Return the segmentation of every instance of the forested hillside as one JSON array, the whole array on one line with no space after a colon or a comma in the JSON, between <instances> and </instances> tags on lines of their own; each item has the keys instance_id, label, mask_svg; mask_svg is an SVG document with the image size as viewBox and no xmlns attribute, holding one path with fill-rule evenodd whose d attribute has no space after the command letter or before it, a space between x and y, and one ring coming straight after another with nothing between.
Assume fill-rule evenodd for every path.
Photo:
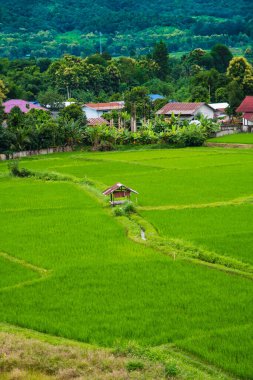
<instances>
[{"instance_id":1,"label":"forested hillside","mask_svg":"<svg viewBox=\"0 0 253 380\"><path fill-rule=\"evenodd\" d=\"M245 49L251 46L253 38L253 20L252 16L253 5L251 0L207 0L203 3L199 0L166 0L141 0L137 2L132 0L96 0L92 2L85 0L34 0L26 1L0 0L0 55L11 58L23 57L30 55L37 57L56 57L66 53L85 56L99 50L99 34L102 33L101 41L103 49L108 51L115 56L124 55L147 54L154 43L162 39L165 40L171 52L188 51L198 47L208 49L216 43L223 43L234 48Z\"/></svg>"}]
</instances>

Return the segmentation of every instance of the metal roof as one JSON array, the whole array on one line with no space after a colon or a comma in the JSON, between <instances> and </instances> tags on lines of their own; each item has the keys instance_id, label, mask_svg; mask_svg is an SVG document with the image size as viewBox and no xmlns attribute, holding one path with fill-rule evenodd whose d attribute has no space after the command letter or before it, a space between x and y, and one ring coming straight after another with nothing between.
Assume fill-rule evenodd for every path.
<instances>
[{"instance_id":1,"label":"metal roof","mask_svg":"<svg viewBox=\"0 0 253 380\"><path fill-rule=\"evenodd\" d=\"M186 103L180 102L173 102L175 103L170 103L166 104L163 108L158 111L157 114L161 114L163 115L175 113L173 114L177 115L192 115L196 113L200 107L204 106L204 105L212 109L209 105L203 102Z\"/></svg>"},{"instance_id":2,"label":"metal roof","mask_svg":"<svg viewBox=\"0 0 253 380\"><path fill-rule=\"evenodd\" d=\"M245 113L243 116L243 118L251 122L253 122L253 113Z\"/></svg>"},{"instance_id":3,"label":"metal roof","mask_svg":"<svg viewBox=\"0 0 253 380\"><path fill-rule=\"evenodd\" d=\"M120 110L124 108L124 102L122 101L120 101L118 102L99 103L87 103L83 106L93 109L103 111L116 110Z\"/></svg>"},{"instance_id":4,"label":"metal roof","mask_svg":"<svg viewBox=\"0 0 253 380\"><path fill-rule=\"evenodd\" d=\"M3 104L4 108L4 112L7 114L11 112L12 108L16 107L20 108L20 109L23 113L27 113L28 112L32 109L37 109L41 110L48 111L47 109L38 105L33 102L27 101L20 99L11 99L9 100L4 102Z\"/></svg>"},{"instance_id":5,"label":"metal roof","mask_svg":"<svg viewBox=\"0 0 253 380\"><path fill-rule=\"evenodd\" d=\"M245 112L248 113L253 113L253 96L246 96L242 103L241 104L237 109L236 112L241 113Z\"/></svg>"},{"instance_id":6,"label":"metal roof","mask_svg":"<svg viewBox=\"0 0 253 380\"><path fill-rule=\"evenodd\" d=\"M208 105L211 106L214 110L219 111L224 111L229 107L229 103L225 102L221 103L213 103Z\"/></svg>"},{"instance_id":7,"label":"metal roof","mask_svg":"<svg viewBox=\"0 0 253 380\"><path fill-rule=\"evenodd\" d=\"M103 124L109 125L108 121L101 117L97 118L91 118L87 119L87 125L90 126L94 126L105 125Z\"/></svg>"},{"instance_id":8,"label":"metal roof","mask_svg":"<svg viewBox=\"0 0 253 380\"><path fill-rule=\"evenodd\" d=\"M121 190L126 190L132 192L136 194L138 194L138 192L128 187L121 183L117 183L115 184L104 191L103 194L104 195L106 196L111 194L117 190L122 189L120 188L124 188Z\"/></svg>"},{"instance_id":9,"label":"metal roof","mask_svg":"<svg viewBox=\"0 0 253 380\"><path fill-rule=\"evenodd\" d=\"M154 101L160 99L164 99L164 96L163 96L159 94L150 94L148 95L151 100Z\"/></svg>"}]
</instances>

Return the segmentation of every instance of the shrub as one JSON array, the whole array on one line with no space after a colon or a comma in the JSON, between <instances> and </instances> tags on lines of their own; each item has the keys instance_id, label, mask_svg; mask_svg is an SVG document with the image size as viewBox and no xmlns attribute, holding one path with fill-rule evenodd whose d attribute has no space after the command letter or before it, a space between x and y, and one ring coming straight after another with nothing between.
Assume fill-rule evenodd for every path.
<instances>
[{"instance_id":1,"label":"shrub","mask_svg":"<svg viewBox=\"0 0 253 380\"><path fill-rule=\"evenodd\" d=\"M179 372L177 367L175 363L167 363L165 366L165 376L168 377L173 377L177 376Z\"/></svg>"},{"instance_id":2,"label":"shrub","mask_svg":"<svg viewBox=\"0 0 253 380\"><path fill-rule=\"evenodd\" d=\"M133 202L129 201L126 201L123 206L124 213L126 214L135 213L136 211L135 204L134 206Z\"/></svg>"},{"instance_id":3,"label":"shrub","mask_svg":"<svg viewBox=\"0 0 253 380\"><path fill-rule=\"evenodd\" d=\"M21 169L19 169L19 165L18 161L11 161L13 162L9 162L8 167L11 175L15 177L29 177L31 176L31 172L27 169L23 168Z\"/></svg>"},{"instance_id":4,"label":"shrub","mask_svg":"<svg viewBox=\"0 0 253 380\"><path fill-rule=\"evenodd\" d=\"M126 367L129 372L133 371L140 370L144 369L144 364L140 361L129 361L126 366Z\"/></svg>"},{"instance_id":5,"label":"shrub","mask_svg":"<svg viewBox=\"0 0 253 380\"><path fill-rule=\"evenodd\" d=\"M115 207L113 210L113 214L116 216L123 216L125 213L122 207Z\"/></svg>"},{"instance_id":6,"label":"shrub","mask_svg":"<svg viewBox=\"0 0 253 380\"><path fill-rule=\"evenodd\" d=\"M101 141L98 145L94 146L92 150L95 151L111 151L115 149L114 145L109 141Z\"/></svg>"}]
</instances>

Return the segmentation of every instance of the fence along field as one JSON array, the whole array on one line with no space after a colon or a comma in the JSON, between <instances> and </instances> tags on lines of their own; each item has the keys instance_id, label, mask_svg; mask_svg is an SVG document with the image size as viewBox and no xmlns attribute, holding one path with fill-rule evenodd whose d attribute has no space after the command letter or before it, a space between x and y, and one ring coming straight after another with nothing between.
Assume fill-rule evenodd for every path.
<instances>
[{"instance_id":1,"label":"fence along field","mask_svg":"<svg viewBox=\"0 0 253 380\"><path fill-rule=\"evenodd\" d=\"M252 340L250 336L252 329L252 281L178 259L174 261L170 257L126 239L124 228L114 219L80 185L63 182L45 182L28 179L15 179L2 176L0 180L1 194L0 204L1 226L0 251L48 272L38 281L38 274L15 262L17 276L9 277L10 260L2 259L7 264L0 282L0 320L6 322L73 339L108 346L133 340L142 345L156 345L171 343L197 354L202 358L235 375L245 378L252 378ZM252 187L251 171L253 156L251 152L208 150L202 148L189 150L129 152L96 154L84 153L74 153L24 160L22 166L39 171L53 171L98 181L100 186L112 184L115 178L136 188L141 193L139 202L143 208L171 205L179 206L230 200L251 195ZM164 210L140 211L166 235L159 223L159 219L170 217L172 211L175 215L169 235L180 230L176 223L182 224L183 238L189 239L189 233L182 223L189 219L196 237L200 227L197 222L201 214L180 217L186 210ZM5 288L27 280L35 281L29 286ZM215 208L204 208L205 222L212 220L207 210L214 212ZM225 206L217 209L222 219ZM0 164L1 172L6 173L6 164ZM219 249L226 255L222 248L228 244L221 241ZM239 176L237 185L231 173ZM242 217L247 217L250 210L244 210ZM204 244L196 239L195 244ZM160 212L160 217L152 217Z\"/></svg>"}]
</instances>

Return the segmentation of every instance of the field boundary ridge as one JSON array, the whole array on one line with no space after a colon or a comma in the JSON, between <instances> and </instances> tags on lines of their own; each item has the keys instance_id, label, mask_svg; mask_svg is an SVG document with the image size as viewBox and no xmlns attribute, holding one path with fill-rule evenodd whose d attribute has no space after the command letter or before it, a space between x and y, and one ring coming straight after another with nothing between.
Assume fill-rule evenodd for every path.
<instances>
[{"instance_id":1,"label":"field boundary ridge","mask_svg":"<svg viewBox=\"0 0 253 380\"><path fill-rule=\"evenodd\" d=\"M13 289L18 288L29 285L33 285L33 284L41 281L46 279L51 275L52 271L39 267L27 262L23 259L19 259L11 255L4 252L0 251L0 257L11 262L29 270L35 272L39 275L39 276L40 277L29 280L24 281L11 285L0 288L0 292L7 291Z\"/></svg>"},{"instance_id":2,"label":"field boundary ridge","mask_svg":"<svg viewBox=\"0 0 253 380\"><path fill-rule=\"evenodd\" d=\"M207 142L203 144L205 145L203 146L208 147L214 147L231 148L248 149L253 149L253 144L249 144L233 143L225 143L211 142Z\"/></svg>"},{"instance_id":3,"label":"field boundary ridge","mask_svg":"<svg viewBox=\"0 0 253 380\"><path fill-rule=\"evenodd\" d=\"M236 205L234 206L245 204L253 203L253 194L243 197L239 197L231 200L225 201L220 201L201 204L192 204L174 205L152 206L140 206L139 205L138 210L143 211L156 211L162 210L160 211L171 210L178 210L191 209L212 208L220 207L225 206L231 206Z\"/></svg>"}]
</instances>

